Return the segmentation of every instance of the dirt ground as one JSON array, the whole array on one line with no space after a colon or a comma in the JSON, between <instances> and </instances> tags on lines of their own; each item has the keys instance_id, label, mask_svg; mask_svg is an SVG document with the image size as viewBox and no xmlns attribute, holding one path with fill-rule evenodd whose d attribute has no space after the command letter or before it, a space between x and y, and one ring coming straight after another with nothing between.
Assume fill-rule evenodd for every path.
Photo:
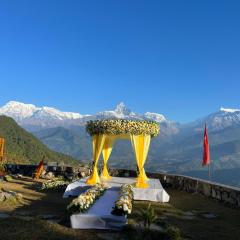
<instances>
[{"instance_id":1,"label":"dirt ground","mask_svg":"<svg viewBox=\"0 0 240 240\"><path fill-rule=\"evenodd\" d=\"M119 232L109 231L83 230L75 230L70 228L69 215L65 209L71 199L62 199L63 192L50 191L46 192L42 192L38 190L43 180L36 182L30 178L26 177L20 179L14 179L12 183L6 182L0 182L0 187L8 190L12 190L22 194L23 198L22 202L15 204L10 202L0 204L0 240L12 240L16 239L20 240L37 239L96 239L163 239L157 231L165 225L172 225L179 228L184 239L221 239L227 239L240 240L240 210L231 208L215 201L206 198L197 194L190 194L175 190L167 190L171 198L170 203L164 204L156 203L152 203L157 216L157 220L153 226L152 234L143 235L136 231L136 227L142 222L140 210L147 207L149 203L145 202L134 202L134 207L133 212L129 217L129 227Z\"/></svg>"}]
</instances>

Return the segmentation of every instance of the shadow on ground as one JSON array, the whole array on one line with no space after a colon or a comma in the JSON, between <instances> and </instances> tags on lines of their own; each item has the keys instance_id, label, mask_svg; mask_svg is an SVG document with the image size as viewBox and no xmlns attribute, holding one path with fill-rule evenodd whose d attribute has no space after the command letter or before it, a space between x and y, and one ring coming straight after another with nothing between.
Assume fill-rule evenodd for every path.
<instances>
[{"instance_id":1,"label":"shadow on ground","mask_svg":"<svg viewBox=\"0 0 240 240\"><path fill-rule=\"evenodd\" d=\"M30 178L25 178L19 179L15 179L10 183L5 182L0 184L1 187L21 193L24 197L22 202L17 204L6 203L0 205L0 239L3 240L31 240L46 239L50 240L87 239L103 239L110 240L127 239L131 240L136 239L168 239L158 230L168 225L172 225L177 227L181 230L182 236L186 239L203 239L219 240L223 239L234 240L240 239L240 211L237 209L232 209L222 204L197 194L191 194L175 190L167 189L171 198L170 203L166 204L152 203L156 213L157 219L150 231L142 231L139 225L143 222L139 211L148 206L149 202L134 202L133 214L129 218L129 226L120 232L93 230L75 230L70 228L69 217L66 208L71 199L62 199L63 192L50 191L42 192L38 190L42 180L35 182Z\"/></svg>"}]
</instances>

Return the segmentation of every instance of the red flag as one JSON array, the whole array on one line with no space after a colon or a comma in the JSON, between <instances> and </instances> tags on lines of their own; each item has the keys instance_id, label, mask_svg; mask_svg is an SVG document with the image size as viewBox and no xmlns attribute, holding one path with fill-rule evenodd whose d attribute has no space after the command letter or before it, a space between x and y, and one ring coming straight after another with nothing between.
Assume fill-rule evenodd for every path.
<instances>
[{"instance_id":1,"label":"red flag","mask_svg":"<svg viewBox=\"0 0 240 240\"><path fill-rule=\"evenodd\" d=\"M203 157L202 166L209 165L210 163L210 154L209 145L208 138L207 127L205 123L204 137L203 142Z\"/></svg>"},{"instance_id":2,"label":"red flag","mask_svg":"<svg viewBox=\"0 0 240 240\"><path fill-rule=\"evenodd\" d=\"M39 179L40 175L41 175L44 168L44 156L43 158L40 162L36 169L36 170L35 174L34 179Z\"/></svg>"}]
</instances>

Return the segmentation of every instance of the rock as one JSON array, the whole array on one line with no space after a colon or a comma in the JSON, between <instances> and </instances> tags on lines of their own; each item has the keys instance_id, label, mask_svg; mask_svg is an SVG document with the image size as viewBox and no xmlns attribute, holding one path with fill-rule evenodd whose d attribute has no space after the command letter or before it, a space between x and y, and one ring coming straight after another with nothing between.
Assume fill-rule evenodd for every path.
<instances>
[{"instance_id":1,"label":"rock","mask_svg":"<svg viewBox=\"0 0 240 240\"><path fill-rule=\"evenodd\" d=\"M221 200L222 198L221 194L222 196L221 190L217 190L219 191L216 191L216 199Z\"/></svg>"},{"instance_id":2,"label":"rock","mask_svg":"<svg viewBox=\"0 0 240 240\"><path fill-rule=\"evenodd\" d=\"M48 179L53 179L55 176L53 172L47 172L49 173L45 174L45 178Z\"/></svg>"},{"instance_id":3,"label":"rock","mask_svg":"<svg viewBox=\"0 0 240 240\"><path fill-rule=\"evenodd\" d=\"M3 190L4 189L0 190L0 202L3 202L7 200L14 200L21 201L23 197L22 194L14 192L15 191L11 191Z\"/></svg>"},{"instance_id":4,"label":"rock","mask_svg":"<svg viewBox=\"0 0 240 240\"><path fill-rule=\"evenodd\" d=\"M207 183L202 183L202 193L207 196L210 196L211 194L211 185Z\"/></svg>"},{"instance_id":5,"label":"rock","mask_svg":"<svg viewBox=\"0 0 240 240\"><path fill-rule=\"evenodd\" d=\"M80 172L80 177L84 178L86 176L85 172Z\"/></svg>"},{"instance_id":6,"label":"rock","mask_svg":"<svg viewBox=\"0 0 240 240\"><path fill-rule=\"evenodd\" d=\"M212 191L211 195L213 197L211 198L216 198L216 192L213 188Z\"/></svg>"}]
</instances>

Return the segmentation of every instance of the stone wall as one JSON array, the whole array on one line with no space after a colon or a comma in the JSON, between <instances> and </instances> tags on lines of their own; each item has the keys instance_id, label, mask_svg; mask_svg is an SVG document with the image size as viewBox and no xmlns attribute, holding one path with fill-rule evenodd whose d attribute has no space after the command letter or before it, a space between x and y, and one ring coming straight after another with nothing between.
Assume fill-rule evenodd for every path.
<instances>
[{"instance_id":1,"label":"stone wall","mask_svg":"<svg viewBox=\"0 0 240 240\"><path fill-rule=\"evenodd\" d=\"M155 178L159 179L164 188L170 188L177 189L191 193L198 193L210 198L223 202L231 206L240 207L240 188L234 187L229 186L200 179L190 177L186 176L169 174L165 173L147 173L147 176L151 178ZM135 171L129 170L117 169L119 170L112 170L112 176L131 177L135 177L136 175Z\"/></svg>"},{"instance_id":2,"label":"stone wall","mask_svg":"<svg viewBox=\"0 0 240 240\"><path fill-rule=\"evenodd\" d=\"M61 166L52 166L44 165L44 169L46 172L50 172L54 173L55 176L62 176L66 175L71 176L77 175L83 172L87 174L89 174L89 170L87 168L83 167L77 167ZM21 174L27 176L32 176L36 169L37 165L33 165L15 164L6 164L6 168L8 173L13 174Z\"/></svg>"},{"instance_id":3,"label":"stone wall","mask_svg":"<svg viewBox=\"0 0 240 240\"><path fill-rule=\"evenodd\" d=\"M198 193L210 198L223 202L231 206L236 207L240 207L240 188L237 188L216 183L186 176L169 174L165 173L147 173L148 177L152 178L156 178L160 180L164 188L170 188L177 189L191 193ZM45 170L48 172L53 172L56 176L61 175L75 176L78 175L83 176L89 174L89 169L84 167L75 168L66 166L49 166L45 165ZM31 176L34 172L36 168L36 165L19 165L7 164L7 171L12 174L21 174ZM110 169L110 173L112 176L125 177L136 177L136 172L132 170L120 169Z\"/></svg>"}]
</instances>

